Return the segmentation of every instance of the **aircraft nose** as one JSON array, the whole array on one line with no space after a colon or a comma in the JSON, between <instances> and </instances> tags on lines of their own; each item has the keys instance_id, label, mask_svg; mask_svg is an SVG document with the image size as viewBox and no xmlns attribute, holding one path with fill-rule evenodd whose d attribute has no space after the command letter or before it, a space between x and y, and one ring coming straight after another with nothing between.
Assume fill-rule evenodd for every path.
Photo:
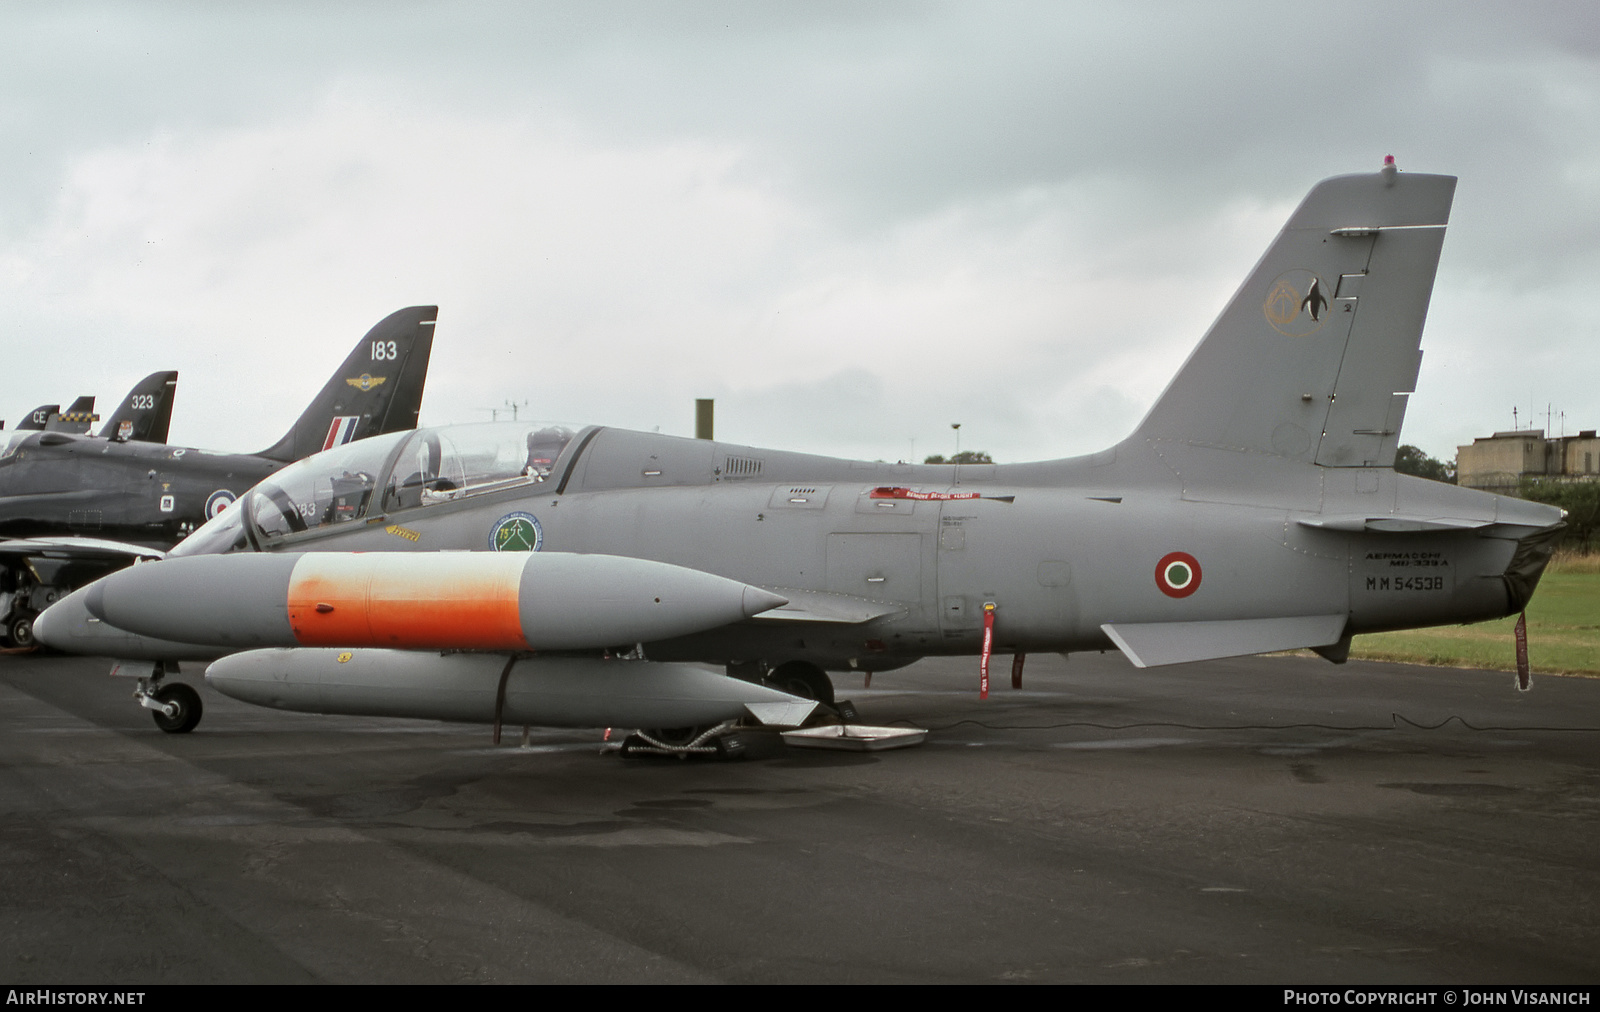
<instances>
[{"instance_id":1,"label":"aircraft nose","mask_svg":"<svg viewBox=\"0 0 1600 1012\"><path fill-rule=\"evenodd\" d=\"M743 591L742 604L743 614L747 617L751 617L789 603L789 599L753 586L746 586Z\"/></svg>"},{"instance_id":2,"label":"aircraft nose","mask_svg":"<svg viewBox=\"0 0 1600 1012\"><path fill-rule=\"evenodd\" d=\"M85 625L90 617L81 592L74 592L51 605L35 619L33 629L35 639L44 646L65 652L73 652L72 629Z\"/></svg>"},{"instance_id":3,"label":"aircraft nose","mask_svg":"<svg viewBox=\"0 0 1600 1012\"><path fill-rule=\"evenodd\" d=\"M73 592L47 608L35 621L35 637L41 644L66 653L124 659L179 660L211 658L217 654L214 649L178 642L138 636L111 625L96 615L91 607L100 593L98 582Z\"/></svg>"}]
</instances>

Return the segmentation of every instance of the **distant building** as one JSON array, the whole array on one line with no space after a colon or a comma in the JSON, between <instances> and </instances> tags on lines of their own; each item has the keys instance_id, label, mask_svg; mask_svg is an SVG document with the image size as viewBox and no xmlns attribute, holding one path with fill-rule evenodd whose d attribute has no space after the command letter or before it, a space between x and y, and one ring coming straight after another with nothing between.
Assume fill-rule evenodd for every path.
<instances>
[{"instance_id":1,"label":"distant building","mask_svg":"<svg viewBox=\"0 0 1600 1012\"><path fill-rule=\"evenodd\" d=\"M1459 485L1499 492L1514 492L1526 478L1548 478L1563 481L1600 481L1600 441L1595 430L1583 430L1576 435L1547 438L1543 429L1496 432L1492 437L1478 437L1472 444L1458 446L1457 481Z\"/></svg>"}]
</instances>

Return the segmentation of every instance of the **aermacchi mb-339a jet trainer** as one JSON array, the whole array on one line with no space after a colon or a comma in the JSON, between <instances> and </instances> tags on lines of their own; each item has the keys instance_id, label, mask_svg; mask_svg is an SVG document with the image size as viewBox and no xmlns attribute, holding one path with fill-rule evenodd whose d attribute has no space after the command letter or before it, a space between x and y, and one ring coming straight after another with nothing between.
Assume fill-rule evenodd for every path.
<instances>
[{"instance_id":1,"label":"aermacchi mb-339a jet trainer","mask_svg":"<svg viewBox=\"0 0 1600 1012\"><path fill-rule=\"evenodd\" d=\"M141 557L157 557L267 475L310 454L376 434L412 429L416 423L430 356L436 307L411 307L385 317L361 340L289 431L276 444L256 454L229 454L165 444L176 373L154 373L133 390L98 438L87 434L87 422L80 431L55 431L47 419L39 431L18 431L0 438L0 539L0 632L15 646L31 645L35 614L73 588Z\"/></svg>"},{"instance_id":2,"label":"aermacchi mb-339a jet trainer","mask_svg":"<svg viewBox=\"0 0 1600 1012\"><path fill-rule=\"evenodd\" d=\"M1563 521L1551 507L1397 474L1392 467L1456 179L1398 172L1390 162L1379 172L1326 179L1309 194L1134 433L1100 454L1034 463L931 466L854 461L594 426L578 429L500 424L435 428L377 438L317 455L272 475L159 563L138 565L76 592L40 618L39 637L59 649L118 657L162 727L186 731L198 717L198 696L181 683L158 686L175 661L214 657L206 679L227 694L282 709L548 724L697 728L733 713L758 681L785 694L750 701L833 696L827 671L883 671L939 654L991 655L1117 649L1141 667L1302 647L1342 662L1355 633L1492 619L1522 610L1533 592ZM726 675L682 663L726 665Z\"/></svg>"}]
</instances>

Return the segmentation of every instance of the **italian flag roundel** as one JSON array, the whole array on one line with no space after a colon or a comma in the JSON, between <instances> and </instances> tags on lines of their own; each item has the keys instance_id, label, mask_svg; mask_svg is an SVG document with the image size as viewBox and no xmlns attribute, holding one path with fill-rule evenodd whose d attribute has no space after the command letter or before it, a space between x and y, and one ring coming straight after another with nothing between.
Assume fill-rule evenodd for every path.
<instances>
[{"instance_id":1,"label":"italian flag roundel","mask_svg":"<svg viewBox=\"0 0 1600 1012\"><path fill-rule=\"evenodd\" d=\"M1155 576L1158 587L1165 594L1174 598L1185 598L1197 590L1201 581L1201 569L1195 557L1185 552L1172 552L1161 558L1156 567Z\"/></svg>"}]
</instances>

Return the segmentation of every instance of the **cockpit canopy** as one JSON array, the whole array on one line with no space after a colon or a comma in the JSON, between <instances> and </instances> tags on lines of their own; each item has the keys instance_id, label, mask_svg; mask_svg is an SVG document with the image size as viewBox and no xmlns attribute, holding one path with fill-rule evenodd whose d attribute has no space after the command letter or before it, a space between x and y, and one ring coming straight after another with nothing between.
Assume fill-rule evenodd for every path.
<instances>
[{"instance_id":1,"label":"cockpit canopy","mask_svg":"<svg viewBox=\"0 0 1600 1012\"><path fill-rule=\"evenodd\" d=\"M29 437L38 434L32 430L22 430L9 433L5 433L0 439L0 459L13 455Z\"/></svg>"},{"instance_id":2,"label":"cockpit canopy","mask_svg":"<svg viewBox=\"0 0 1600 1012\"><path fill-rule=\"evenodd\" d=\"M272 539L387 513L440 504L508 488L524 487L544 482L575 433L572 428L546 423L511 422L435 427L372 437L313 455L274 473L171 551L174 556L241 550L253 540Z\"/></svg>"}]
</instances>

